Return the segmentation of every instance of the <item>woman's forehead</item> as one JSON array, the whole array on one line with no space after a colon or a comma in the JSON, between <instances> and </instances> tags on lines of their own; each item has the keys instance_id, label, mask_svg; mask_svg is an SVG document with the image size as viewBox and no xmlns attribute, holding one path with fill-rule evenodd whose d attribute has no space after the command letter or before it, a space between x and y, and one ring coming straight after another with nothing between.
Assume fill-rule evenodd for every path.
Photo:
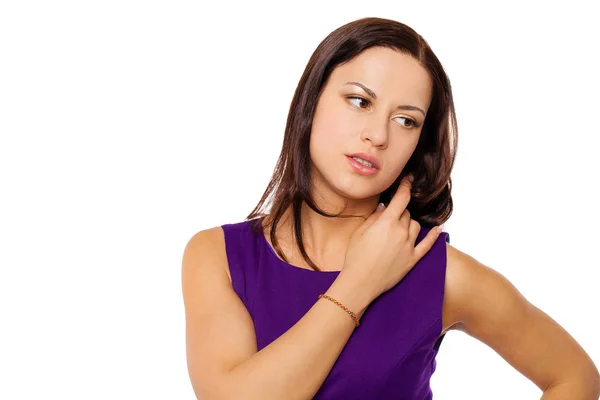
<instances>
[{"instance_id":1,"label":"woman's forehead","mask_svg":"<svg viewBox=\"0 0 600 400\"><path fill-rule=\"evenodd\" d=\"M371 97L382 99L388 97L394 100L409 99L417 102L426 109L430 102L432 83L429 73L410 55L386 48L371 48L364 51L350 61L334 69L328 83L331 89L338 89L343 87L353 90L365 91Z\"/></svg>"}]
</instances>

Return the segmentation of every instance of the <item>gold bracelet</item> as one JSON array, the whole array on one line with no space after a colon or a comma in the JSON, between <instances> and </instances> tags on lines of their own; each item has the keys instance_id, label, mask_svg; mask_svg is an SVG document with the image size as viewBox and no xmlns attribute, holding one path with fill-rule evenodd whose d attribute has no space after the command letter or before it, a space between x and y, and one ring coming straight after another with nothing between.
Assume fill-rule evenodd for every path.
<instances>
[{"instance_id":1,"label":"gold bracelet","mask_svg":"<svg viewBox=\"0 0 600 400\"><path fill-rule=\"evenodd\" d=\"M342 304L336 300L329 296L324 294L320 294L318 297L319 299L321 298L325 298L333 302L339 306L351 316L355 322L357 328L360 324L359 320L357 316L357 315Z\"/></svg>"}]
</instances>

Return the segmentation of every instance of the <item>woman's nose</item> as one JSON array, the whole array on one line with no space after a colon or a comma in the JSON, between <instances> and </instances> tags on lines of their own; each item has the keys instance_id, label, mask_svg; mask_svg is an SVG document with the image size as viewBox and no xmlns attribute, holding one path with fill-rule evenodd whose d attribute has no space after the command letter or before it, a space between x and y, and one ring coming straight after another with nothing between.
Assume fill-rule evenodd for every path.
<instances>
[{"instance_id":1,"label":"woman's nose","mask_svg":"<svg viewBox=\"0 0 600 400\"><path fill-rule=\"evenodd\" d=\"M373 146L379 147L383 147L387 145L388 139L388 135L387 126L384 124L378 123L380 124L372 124L364 128L363 132L361 135L362 140L369 140Z\"/></svg>"}]
</instances>

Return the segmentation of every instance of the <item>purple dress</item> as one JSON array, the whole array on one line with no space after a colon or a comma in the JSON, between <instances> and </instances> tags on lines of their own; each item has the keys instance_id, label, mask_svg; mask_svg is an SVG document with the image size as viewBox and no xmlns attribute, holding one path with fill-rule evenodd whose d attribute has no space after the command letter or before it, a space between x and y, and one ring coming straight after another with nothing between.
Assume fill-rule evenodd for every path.
<instances>
[{"instance_id":1,"label":"purple dress","mask_svg":"<svg viewBox=\"0 0 600 400\"><path fill-rule=\"evenodd\" d=\"M321 400L386 399L426 400L433 398L429 380L436 368L436 356L443 337L438 338L442 330L442 310L446 265L446 242L449 242L449 233L442 232L431 249L406 275L398 284L377 298L370 304L327 377L313 399ZM262 234L253 232L250 225L253 220L221 225L224 231L226 250L233 288L248 310L253 320L259 351L288 330L313 306L321 293L325 293L338 275L338 271L320 272L297 267L282 261ZM422 227L416 242L420 242L430 229Z\"/></svg>"}]
</instances>

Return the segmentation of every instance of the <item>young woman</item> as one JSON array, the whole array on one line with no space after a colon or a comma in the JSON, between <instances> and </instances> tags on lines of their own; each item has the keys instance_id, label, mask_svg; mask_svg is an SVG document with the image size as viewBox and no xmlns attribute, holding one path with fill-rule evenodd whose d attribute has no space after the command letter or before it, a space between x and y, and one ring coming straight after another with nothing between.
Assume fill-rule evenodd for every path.
<instances>
[{"instance_id":1,"label":"young woman","mask_svg":"<svg viewBox=\"0 0 600 400\"><path fill-rule=\"evenodd\" d=\"M458 328L490 346L543 391L543 399L597 399L600 389L598 371L588 355L563 328L525 299L505 277L449 244L449 234L437 230L452 215L451 172L456 152L457 130L450 82L441 65L424 39L407 25L380 18L365 18L342 26L330 34L315 50L299 83L290 108L281 155L271 181L258 205L245 220L200 231L188 241L183 257L182 280L185 307L188 369L198 399L431 399L430 378L436 367L435 357L446 332ZM271 199L269 212L265 212L267 199Z\"/></svg>"}]
</instances>

